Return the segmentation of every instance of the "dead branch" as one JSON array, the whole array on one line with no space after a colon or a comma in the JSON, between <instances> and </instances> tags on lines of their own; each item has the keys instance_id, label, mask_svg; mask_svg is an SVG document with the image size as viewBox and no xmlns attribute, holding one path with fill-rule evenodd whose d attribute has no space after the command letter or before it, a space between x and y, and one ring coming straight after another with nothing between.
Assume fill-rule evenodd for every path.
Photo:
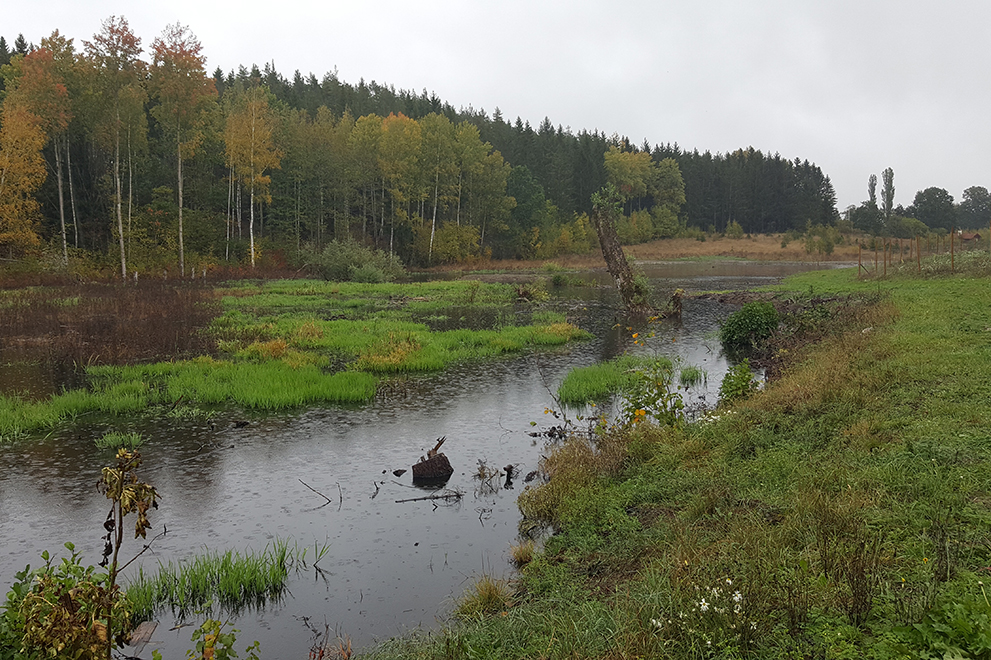
<instances>
[{"instance_id":1,"label":"dead branch","mask_svg":"<svg viewBox=\"0 0 991 660\"><path fill-rule=\"evenodd\" d=\"M394 502L399 503L403 503L416 501L435 500L460 500L464 494L458 491L446 490L441 492L426 496L397 500Z\"/></svg>"},{"instance_id":2,"label":"dead branch","mask_svg":"<svg viewBox=\"0 0 991 660\"><path fill-rule=\"evenodd\" d=\"M301 483L310 490L324 498L327 502L328 505L332 500L322 493L313 488L307 484L301 479L299 479L300 483Z\"/></svg>"}]
</instances>

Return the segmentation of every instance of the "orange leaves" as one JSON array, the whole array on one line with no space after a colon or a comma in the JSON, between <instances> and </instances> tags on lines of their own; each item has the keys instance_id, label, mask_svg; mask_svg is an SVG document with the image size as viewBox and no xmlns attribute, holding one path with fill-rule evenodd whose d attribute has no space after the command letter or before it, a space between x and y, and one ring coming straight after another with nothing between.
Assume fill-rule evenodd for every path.
<instances>
[{"instance_id":1,"label":"orange leaves","mask_svg":"<svg viewBox=\"0 0 991 660\"><path fill-rule=\"evenodd\" d=\"M152 43L153 61L150 82L151 92L160 103L151 110L165 129L174 132L180 145L183 157L191 157L202 138L202 132L208 106L218 96L212 79L207 77L204 69L205 57L200 54L202 49L200 42L186 27L176 23L166 27L162 35Z\"/></svg>"},{"instance_id":2,"label":"orange leaves","mask_svg":"<svg viewBox=\"0 0 991 660\"><path fill-rule=\"evenodd\" d=\"M7 98L8 102L23 104L40 122L40 128L46 133L60 133L64 131L72 117L68 92L61 75L58 71L52 52L43 47L32 51L14 65L14 78Z\"/></svg>"}]
</instances>

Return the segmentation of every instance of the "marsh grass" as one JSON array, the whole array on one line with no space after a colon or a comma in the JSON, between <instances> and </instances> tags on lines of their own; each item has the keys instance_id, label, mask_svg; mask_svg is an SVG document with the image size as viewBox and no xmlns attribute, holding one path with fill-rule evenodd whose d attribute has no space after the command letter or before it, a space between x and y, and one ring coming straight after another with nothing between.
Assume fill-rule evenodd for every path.
<instances>
[{"instance_id":1,"label":"marsh grass","mask_svg":"<svg viewBox=\"0 0 991 660\"><path fill-rule=\"evenodd\" d=\"M314 546L313 552L284 540L277 540L259 553L247 551L206 552L184 561L159 564L157 572L152 576L146 575L142 569L125 590L138 620L149 620L157 612L167 608L180 617L189 615L212 604L218 606L231 615L281 599L285 592L287 579L293 571L315 565L327 551L326 546Z\"/></svg>"},{"instance_id":2,"label":"marsh grass","mask_svg":"<svg viewBox=\"0 0 991 660\"><path fill-rule=\"evenodd\" d=\"M211 338L199 332L221 311L211 288L191 283L171 284L148 280L135 285L103 284L32 288L5 291L0 299L0 335L11 356L19 352L27 359L40 359L59 364L117 364L138 360L160 360L211 352L214 346Z\"/></svg>"},{"instance_id":3,"label":"marsh grass","mask_svg":"<svg viewBox=\"0 0 991 660\"><path fill-rule=\"evenodd\" d=\"M787 344L790 357L779 378L743 402L676 429L644 424L594 437L573 437L551 449L540 466L550 480L525 489L518 501L526 526L554 530L520 572L513 605L502 615L458 619L439 635L397 641L376 650L370 657L672 657L754 657L778 659L797 657L939 657L954 643L963 658L984 653L973 631L986 629L986 601L974 599L991 558L985 532L991 523L991 447L987 430L991 425L991 288L983 277L891 277L882 281L858 281L852 271L829 271L790 278L785 287L822 296L869 294L834 319L821 313L803 319L820 339L812 345Z\"/></svg>"},{"instance_id":4,"label":"marsh grass","mask_svg":"<svg viewBox=\"0 0 991 660\"><path fill-rule=\"evenodd\" d=\"M478 619L505 611L512 605L513 589L507 581L484 575L476 580L472 586L468 588L458 601L454 610L455 615L463 619Z\"/></svg>"},{"instance_id":5,"label":"marsh grass","mask_svg":"<svg viewBox=\"0 0 991 660\"><path fill-rule=\"evenodd\" d=\"M512 562L516 567L521 568L527 565L533 560L536 553L536 543L531 539L524 539L517 543L511 544L509 550L510 558Z\"/></svg>"},{"instance_id":6,"label":"marsh grass","mask_svg":"<svg viewBox=\"0 0 991 660\"><path fill-rule=\"evenodd\" d=\"M707 374L704 370L697 366L690 365L682 367L679 372L679 381L682 386L686 388L691 388L707 382Z\"/></svg>"},{"instance_id":7,"label":"marsh grass","mask_svg":"<svg viewBox=\"0 0 991 660\"><path fill-rule=\"evenodd\" d=\"M140 433L134 432L110 432L95 440L95 443L98 448L105 449L109 448L114 449L124 448L132 451L143 443L143 439Z\"/></svg>"},{"instance_id":8,"label":"marsh grass","mask_svg":"<svg viewBox=\"0 0 991 660\"><path fill-rule=\"evenodd\" d=\"M572 368L566 375L558 389L558 397L561 402L570 405L579 405L599 401L630 387L634 381L634 371L649 364L652 359L628 355L624 355L609 361L585 367ZM672 367L669 360L662 358L663 364L668 368Z\"/></svg>"},{"instance_id":9,"label":"marsh grass","mask_svg":"<svg viewBox=\"0 0 991 660\"><path fill-rule=\"evenodd\" d=\"M255 409L277 410L319 403L363 403L374 398L379 377L393 374L440 371L453 364L516 353L542 346L555 346L591 336L558 314L537 312L531 325L504 324L490 329L461 329L433 331L426 325L408 320L407 316L468 305L489 310L511 309L516 300L514 287L473 282L435 282L406 285L341 283L306 281L240 282L223 290L224 313L214 319L217 306L197 303L216 299L207 289L149 287L159 294L148 299L158 316L151 315L151 306L138 306L154 326L154 318L169 317L175 309L202 343L194 344L186 334L176 340L170 356L177 357L196 345L210 348L207 355L159 362L141 360L129 365L115 364L116 360L95 359L85 370L89 388L60 393L43 402L28 402L14 396L0 397L0 443L56 426L83 413L95 411L117 415L132 414L156 405L235 405ZM10 328L37 328L59 322L59 317L44 310L86 307L88 298L80 294L80 301L67 305L42 305L42 311L17 323L2 315ZM30 292L5 293L0 300L11 309L29 309L39 302ZM208 328L197 334L193 320L213 319ZM152 332L176 330L169 320ZM136 299L106 287L123 300L136 304ZM116 357L134 356L134 352L114 353ZM193 308L201 314L192 319Z\"/></svg>"}]
</instances>

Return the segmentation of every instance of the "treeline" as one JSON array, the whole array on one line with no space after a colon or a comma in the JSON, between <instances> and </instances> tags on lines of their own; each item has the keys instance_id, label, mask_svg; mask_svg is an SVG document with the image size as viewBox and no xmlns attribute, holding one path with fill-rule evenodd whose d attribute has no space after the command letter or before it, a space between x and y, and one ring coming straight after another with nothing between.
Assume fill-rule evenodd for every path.
<instances>
[{"instance_id":1,"label":"treeline","mask_svg":"<svg viewBox=\"0 0 991 660\"><path fill-rule=\"evenodd\" d=\"M35 47L19 37L13 50L0 38L3 92L0 114L0 248L8 258L39 251L67 264L72 254L118 260L120 272L176 268L183 273L215 262L299 259L333 241L355 240L421 266L483 258L535 258L592 250L597 242L588 221L592 195L610 181L619 185L628 165L651 165L625 193L619 236L628 243L673 235L693 227L723 231L733 222L748 233L785 231L835 221L835 196L829 179L813 163L766 155L752 148L723 155L681 150L677 145L635 146L626 138L597 131L572 133L546 119L537 126L471 108L456 109L436 96L370 83L347 84L334 74L284 77L270 65L206 74L199 41L183 25L168 26L146 52L123 18L112 17L80 49L56 31Z\"/></svg>"},{"instance_id":2,"label":"treeline","mask_svg":"<svg viewBox=\"0 0 991 660\"><path fill-rule=\"evenodd\" d=\"M856 228L872 235L900 238L912 238L926 235L931 232L943 235L952 229L991 230L991 194L984 186L972 186L964 190L961 202L956 204L953 197L947 190L937 187L929 187L916 193L912 203L907 207L893 204L895 189L893 168L887 168L882 172L881 187L878 191L878 177L872 173L868 180L868 198L858 206L852 206L845 210L846 219Z\"/></svg>"}]
</instances>

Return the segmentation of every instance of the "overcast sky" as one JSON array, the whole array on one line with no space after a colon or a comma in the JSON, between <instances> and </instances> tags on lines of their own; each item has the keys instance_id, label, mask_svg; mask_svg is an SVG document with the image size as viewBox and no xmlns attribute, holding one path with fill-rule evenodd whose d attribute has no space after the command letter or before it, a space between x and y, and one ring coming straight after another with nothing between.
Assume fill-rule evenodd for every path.
<instances>
[{"instance_id":1,"label":"overcast sky","mask_svg":"<svg viewBox=\"0 0 991 660\"><path fill-rule=\"evenodd\" d=\"M203 44L209 71L271 61L286 78L296 70L321 76L336 69L342 82L375 81L401 88L432 91L456 107L500 108L507 119L522 118L536 127L544 117L573 131L592 129L628 136L635 144L676 142L684 148L725 152L748 146L816 162L835 184L839 208L865 200L868 176L891 166L895 171L896 204L910 205L917 190L932 186L946 188L959 202L964 189L975 184L991 188L991 65L991 2L984 0L594 0L575 1L333 0L123 2L112 0L37 0L7 4L0 14L0 32L11 45L19 32L35 44L56 29L77 42L90 39L109 15L124 15L146 49L168 23L187 24Z\"/></svg>"}]
</instances>

